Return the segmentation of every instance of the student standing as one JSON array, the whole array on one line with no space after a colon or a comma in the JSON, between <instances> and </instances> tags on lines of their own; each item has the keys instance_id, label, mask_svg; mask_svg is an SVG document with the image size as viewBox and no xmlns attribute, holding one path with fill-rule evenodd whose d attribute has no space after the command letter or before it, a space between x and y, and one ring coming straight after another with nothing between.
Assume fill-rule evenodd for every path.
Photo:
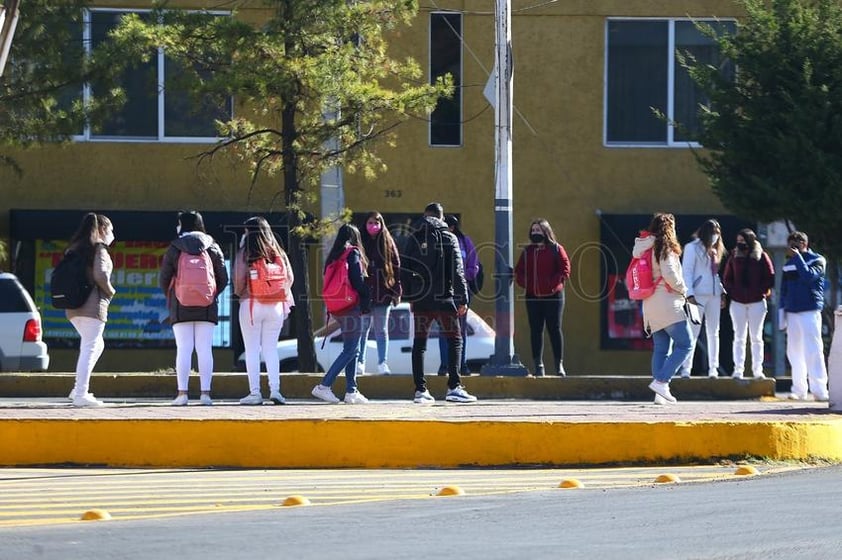
<instances>
[{"instance_id":1,"label":"student standing","mask_svg":"<svg viewBox=\"0 0 842 560\"><path fill-rule=\"evenodd\" d=\"M750 228L740 230L736 237L736 245L730 258L726 263L723 275L723 285L731 299L729 309L734 332L733 349L734 368L732 378L741 379L745 369L747 337L751 348L751 370L754 378L764 378L763 366L764 354L763 329L767 310L767 302L774 284L774 269L771 259L763 250L754 232Z\"/></svg>"},{"instance_id":2,"label":"student standing","mask_svg":"<svg viewBox=\"0 0 842 560\"><path fill-rule=\"evenodd\" d=\"M344 399L345 404L365 404L369 400L358 390L356 380L357 363L362 327L361 316L371 312L371 304L369 290L364 278L364 272L367 268L367 259L362 244L359 230L351 224L344 224L339 230L326 260L326 270L335 261L342 259L347 267L347 274L351 287L357 292L358 298L357 304L345 311L334 315L339 324L343 340L343 348L318 385L313 388L312 395L321 400L331 403L339 403L340 399L336 397L331 388L339 374L344 368L346 380L346 393Z\"/></svg>"},{"instance_id":3,"label":"student standing","mask_svg":"<svg viewBox=\"0 0 842 560\"><path fill-rule=\"evenodd\" d=\"M692 350L692 336L684 308L687 289L683 279L681 260L681 247L676 238L674 215L666 213L656 213L648 226L635 241L632 257L641 257L647 250L652 249L652 271L656 288L654 294L643 300L643 315L645 332L650 333L653 341L653 353L651 367L653 380L648 387L656 394L656 403L662 404L677 402L670 391L669 382Z\"/></svg>"},{"instance_id":4,"label":"student standing","mask_svg":"<svg viewBox=\"0 0 842 560\"><path fill-rule=\"evenodd\" d=\"M78 308L66 310L66 316L80 336L80 345L75 374L75 384L70 396L73 406L80 407L97 407L105 404L89 392L91 374L104 349L104 330L108 317L107 313L110 302L116 292L109 279L114 267L107 248L114 242L113 225L109 218L101 214L87 213L83 218L79 227L70 240L66 253L75 253L83 258L86 263L86 274L92 289L84 304Z\"/></svg>"},{"instance_id":5,"label":"student standing","mask_svg":"<svg viewBox=\"0 0 842 560\"><path fill-rule=\"evenodd\" d=\"M721 310L726 305L725 294L719 274L719 267L725 252L719 223L713 219L708 219L693 234L693 240L685 246L682 262L684 284L687 288L687 299L690 303L698 305L704 323L707 343L708 376L714 378L718 376L719 360L719 334ZM703 325L692 323L693 348L681 368L681 377L689 377L691 373L696 345Z\"/></svg>"},{"instance_id":6,"label":"student standing","mask_svg":"<svg viewBox=\"0 0 842 560\"><path fill-rule=\"evenodd\" d=\"M371 314L362 316L362 326L357 367L357 376L365 372L367 344L370 328L374 329L378 355L377 374L391 374L387 361L389 336L388 325L391 307L400 303L402 292L399 273L401 265L397 247L380 213L375 211L367 216L365 231L361 233L363 247L368 261L368 267L366 280L371 296Z\"/></svg>"},{"instance_id":7,"label":"student standing","mask_svg":"<svg viewBox=\"0 0 842 560\"><path fill-rule=\"evenodd\" d=\"M169 316L177 346L176 367L178 396L171 402L175 406L183 406L188 404L188 382L194 348L196 353L200 378L200 402L204 405L212 405L212 400L210 396L213 367L212 345L214 328L218 321L218 296L225 288L229 279L221 249L211 236L206 233L202 217L198 211L179 212L176 230L178 237L171 244L164 256L159 277L160 287L167 296ZM204 297L182 302L177 294L180 286L187 286L188 276L194 290L202 290ZM181 272L182 280L177 280Z\"/></svg>"},{"instance_id":8,"label":"student standing","mask_svg":"<svg viewBox=\"0 0 842 560\"><path fill-rule=\"evenodd\" d=\"M261 216L246 219L245 228L234 263L234 292L239 298L239 322L245 349L245 359L249 385L249 394L238 401L243 405L261 405L263 401L260 385L260 363L261 354L266 367L270 391L269 402L278 405L286 404L282 394L277 346L279 336L285 320L294 304L291 288L294 278L292 268L287 255L281 247L268 222ZM268 267L277 272L277 292L263 296L251 293L250 286L257 282L260 272ZM260 280L268 284L269 280Z\"/></svg>"},{"instance_id":9,"label":"student standing","mask_svg":"<svg viewBox=\"0 0 842 560\"><path fill-rule=\"evenodd\" d=\"M556 240L553 230L546 219L536 219L530 225L529 236L530 242L521 253L515 268L516 283L525 290L527 315L530 329L531 350L534 363L534 376L543 376L545 372L543 361L543 347L544 327L547 329L553 354L556 373L561 376L565 376L563 345L562 321L565 304L564 282L570 277L571 269L570 261L565 250Z\"/></svg>"}]
</instances>

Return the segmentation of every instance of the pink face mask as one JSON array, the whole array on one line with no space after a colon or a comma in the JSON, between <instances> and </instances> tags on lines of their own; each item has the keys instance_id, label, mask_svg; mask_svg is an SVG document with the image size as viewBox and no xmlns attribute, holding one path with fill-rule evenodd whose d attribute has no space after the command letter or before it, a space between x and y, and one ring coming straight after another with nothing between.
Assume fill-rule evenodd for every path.
<instances>
[{"instance_id":1,"label":"pink face mask","mask_svg":"<svg viewBox=\"0 0 842 560\"><path fill-rule=\"evenodd\" d=\"M372 237L377 235L381 230L381 225L378 223L368 223L366 226L367 231Z\"/></svg>"}]
</instances>

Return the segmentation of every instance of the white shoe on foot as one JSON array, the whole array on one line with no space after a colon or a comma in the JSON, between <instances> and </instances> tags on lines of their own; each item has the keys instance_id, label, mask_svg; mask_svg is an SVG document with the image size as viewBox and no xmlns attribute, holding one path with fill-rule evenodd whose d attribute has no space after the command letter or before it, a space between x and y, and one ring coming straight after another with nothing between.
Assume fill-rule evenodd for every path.
<instances>
[{"instance_id":1,"label":"white shoe on foot","mask_svg":"<svg viewBox=\"0 0 842 560\"><path fill-rule=\"evenodd\" d=\"M363 363L359 362L357 362L356 371L356 375L359 376L365 375L365 367Z\"/></svg>"},{"instance_id":2,"label":"white shoe on foot","mask_svg":"<svg viewBox=\"0 0 842 560\"><path fill-rule=\"evenodd\" d=\"M207 393L202 393L200 396L200 404L206 406L210 406L214 403L213 402L209 394Z\"/></svg>"},{"instance_id":3,"label":"white shoe on foot","mask_svg":"<svg viewBox=\"0 0 842 560\"><path fill-rule=\"evenodd\" d=\"M391 370L386 362L380 363L377 367L378 374L388 375L391 374Z\"/></svg>"},{"instance_id":4,"label":"white shoe on foot","mask_svg":"<svg viewBox=\"0 0 842 560\"><path fill-rule=\"evenodd\" d=\"M477 402L477 397L468 393L463 386L460 385L452 389L449 389L446 394L445 400L449 402L468 403Z\"/></svg>"},{"instance_id":5,"label":"white shoe on foot","mask_svg":"<svg viewBox=\"0 0 842 560\"><path fill-rule=\"evenodd\" d=\"M654 400L654 404L659 405L670 405L675 404L668 401L658 394L655 394Z\"/></svg>"},{"instance_id":6,"label":"white shoe on foot","mask_svg":"<svg viewBox=\"0 0 842 560\"><path fill-rule=\"evenodd\" d=\"M186 394L181 394L176 397L171 403L172 406L186 406L188 403L188 395Z\"/></svg>"},{"instance_id":7,"label":"white shoe on foot","mask_svg":"<svg viewBox=\"0 0 842 560\"><path fill-rule=\"evenodd\" d=\"M648 387L654 392L658 395L665 399L668 403L674 403L678 401L671 393L669 387L669 383L653 380Z\"/></svg>"},{"instance_id":8,"label":"white shoe on foot","mask_svg":"<svg viewBox=\"0 0 842 560\"><path fill-rule=\"evenodd\" d=\"M103 402L95 398L93 394L89 393L81 396L74 397L72 403L74 407L100 407L104 405Z\"/></svg>"},{"instance_id":9,"label":"white shoe on foot","mask_svg":"<svg viewBox=\"0 0 842 560\"><path fill-rule=\"evenodd\" d=\"M369 403L369 399L364 396L363 394L358 391L350 393L346 393L344 399L345 404L365 404Z\"/></svg>"},{"instance_id":10,"label":"white shoe on foot","mask_svg":"<svg viewBox=\"0 0 842 560\"><path fill-rule=\"evenodd\" d=\"M710 369L708 372L708 377L711 378L717 378L718 376L718 370L716 369Z\"/></svg>"},{"instance_id":11,"label":"white shoe on foot","mask_svg":"<svg viewBox=\"0 0 842 560\"><path fill-rule=\"evenodd\" d=\"M435 398L429 393L429 389L424 391L416 391L414 397L414 403L419 404L435 404Z\"/></svg>"},{"instance_id":12,"label":"white shoe on foot","mask_svg":"<svg viewBox=\"0 0 842 560\"><path fill-rule=\"evenodd\" d=\"M316 398L324 401L330 403L335 404L341 402L335 395L332 391L330 387L328 387L318 384L313 389L311 393Z\"/></svg>"},{"instance_id":13,"label":"white shoe on foot","mask_svg":"<svg viewBox=\"0 0 842 560\"><path fill-rule=\"evenodd\" d=\"M270 392L270 396L269 398L271 402L275 405L285 405L286 401L283 395L278 390L274 390Z\"/></svg>"},{"instance_id":14,"label":"white shoe on foot","mask_svg":"<svg viewBox=\"0 0 842 560\"><path fill-rule=\"evenodd\" d=\"M263 405L263 399L261 393L250 393L250 394L240 399L239 402L242 405Z\"/></svg>"},{"instance_id":15,"label":"white shoe on foot","mask_svg":"<svg viewBox=\"0 0 842 560\"><path fill-rule=\"evenodd\" d=\"M738 372L736 371L732 373L731 377L734 379L743 379L743 372Z\"/></svg>"}]
</instances>

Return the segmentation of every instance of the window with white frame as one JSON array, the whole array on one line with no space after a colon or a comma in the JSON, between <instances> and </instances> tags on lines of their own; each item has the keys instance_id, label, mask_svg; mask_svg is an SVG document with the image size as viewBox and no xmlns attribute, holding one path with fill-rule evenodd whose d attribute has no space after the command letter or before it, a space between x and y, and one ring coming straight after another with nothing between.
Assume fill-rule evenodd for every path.
<instances>
[{"instance_id":1,"label":"window with white frame","mask_svg":"<svg viewBox=\"0 0 842 560\"><path fill-rule=\"evenodd\" d=\"M449 98L440 98L430 117L429 140L431 146L462 146L462 14L451 12L437 12L430 15L429 77L432 84L439 77L448 74L452 76L454 88L453 96Z\"/></svg>"},{"instance_id":2,"label":"window with white frame","mask_svg":"<svg viewBox=\"0 0 842 560\"><path fill-rule=\"evenodd\" d=\"M157 49L157 53L147 63L139 63L127 69L120 80L126 96L126 103L117 111L109 116L108 120L96 128L86 127L80 139L105 140L198 142L215 140L218 135L214 120L228 121L232 117L233 103L230 96L211 97L207 95L199 98L190 95L182 81L185 74L179 71L178 63L166 56L162 49ZM93 9L88 12L83 31L84 43L92 49L106 39L108 34L129 11ZM97 83L85 85L84 96L96 96ZM150 17L150 12L136 11L143 17ZM209 14L213 18L223 14Z\"/></svg>"},{"instance_id":3,"label":"window with white frame","mask_svg":"<svg viewBox=\"0 0 842 560\"><path fill-rule=\"evenodd\" d=\"M695 142L700 126L698 115L699 107L707 100L678 61L677 53L691 53L700 63L717 65L726 76L734 77L734 65L721 57L714 40L702 33L690 19L609 19L606 26L605 117L605 141L607 145L686 146ZM720 34L736 32L734 21L704 21ZM666 120L656 115L654 109L666 115Z\"/></svg>"}]
</instances>

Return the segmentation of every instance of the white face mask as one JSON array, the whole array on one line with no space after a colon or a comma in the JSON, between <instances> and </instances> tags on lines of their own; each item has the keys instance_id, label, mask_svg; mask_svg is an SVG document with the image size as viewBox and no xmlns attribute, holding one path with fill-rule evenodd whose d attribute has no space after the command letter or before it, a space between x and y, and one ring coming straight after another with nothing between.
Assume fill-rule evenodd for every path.
<instances>
[{"instance_id":1,"label":"white face mask","mask_svg":"<svg viewBox=\"0 0 842 560\"><path fill-rule=\"evenodd\" d=\"M176 226L176 231L177 235L180 235L181 233L181 226L180 224Z\"/></svg>"},{"instance_id":2,"label":"white face mask","mask_svg":"<svg viewBox=\"0 0 842 560\"><path fill-rule=\"evenodd\" d=\"M113 231L109 231L104 235L103 242L103 243L109 246L112 244L115 239L115 237L113 233Z\"/></svg>"},{"instance_id":3,"label":"white face mask","mask_svg":"<svg viewBox=\"0 0 842 560\"><path fill-rule=\"evenodd\" d=\"M713 245L717 243L719 239L719 235L717 234L713 234L711 237L711 244Z\"/></svg>"}]
</instances>

